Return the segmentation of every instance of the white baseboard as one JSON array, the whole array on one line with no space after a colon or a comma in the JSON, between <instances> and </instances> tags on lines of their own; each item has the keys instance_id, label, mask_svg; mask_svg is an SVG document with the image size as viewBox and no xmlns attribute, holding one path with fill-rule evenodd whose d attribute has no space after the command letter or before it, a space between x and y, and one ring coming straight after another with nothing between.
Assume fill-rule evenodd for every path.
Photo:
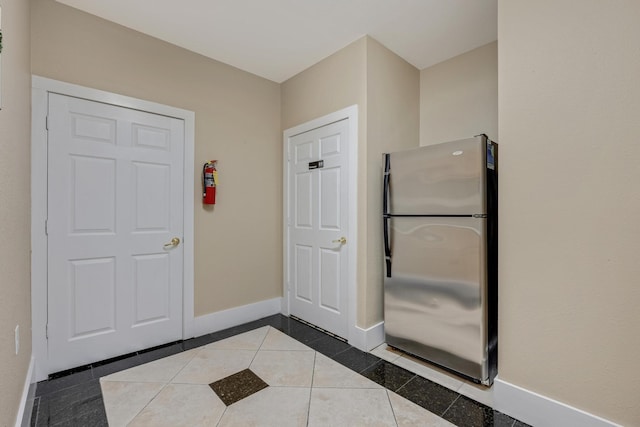
<instances>
[{"instance_id":1,"label":"white baseboard","mask_svg":"<svg viewBox=\"0 0 640 427\"><path fill-rule=\"evenodd\" d=\"M353 327L348 341L350 345L359 349L360 350L368 352L377 347L384 342L384 322L381 322L366 329L363 329L357 326Z\"/></svg>"},{"instance_id":2,"label":"white baseboard","mask_svg":"<svg viewBox=\"0 0 640 427\"><path fill-rule=\"evenodd\" d=\"M495 409L519 420L536 427L559 426L574 427L621 427L620 425L552 399L496 378L493 386L494 394Z\"/></svg>"},{"instance_id":3,"label":"white baseboard","mask_svg":"<svg viewBox=\"0 0 640 427\"><path fill-rule=\"evenodd\" d=\"M36 388L35 369L35 358L31 356L30 362L25 381L15 424L16 427L26 427L30 426Z\"/></svg>"},{"instance_id":4,"label":"white baseboard","mask_svg":"<svg viewBox=\"0 0 640 427\"><path fill-rule=\"evenodd\" d=\"M225 329L272 315L280 313L282 306L282 297L275 298L225 310L194 318L194 333L196 337Z\"/></svg>"}]
</instances>

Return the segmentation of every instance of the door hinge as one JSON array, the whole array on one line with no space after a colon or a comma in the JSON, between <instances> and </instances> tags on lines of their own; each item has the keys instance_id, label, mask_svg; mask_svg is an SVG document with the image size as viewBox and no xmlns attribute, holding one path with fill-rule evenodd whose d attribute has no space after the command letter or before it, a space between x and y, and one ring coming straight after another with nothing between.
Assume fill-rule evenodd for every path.
<instances>
[{"instance_id":1,"label":"door hinge","mask_svg":"<svg viewBox=\"0 0 640 427\"><path fill-rule=\"evenodd\" d=\"M46 219L45 222L45 235L49 236L48 235L48 219Z\"/></svg>"},{"instance_id":2,"label":"door hinge","mask_svg":"<svg viewBox=\"0 0 640 427\"><path fill-rule=\"evenodd\" d=\"M48 130L49 130L48 121L48 116L46 116L45 119L45 129Z\"/></svg>"},{"instance_id":3,"label":"door hinge","mask_svg":"<svg viewBox=\"0 0 640 427\"><path fill-rule=\"evenodd\" d=\"M47 322L45 329L45 336L47 340L48 338L48 324Z\"/></svg>"}]
</instances>

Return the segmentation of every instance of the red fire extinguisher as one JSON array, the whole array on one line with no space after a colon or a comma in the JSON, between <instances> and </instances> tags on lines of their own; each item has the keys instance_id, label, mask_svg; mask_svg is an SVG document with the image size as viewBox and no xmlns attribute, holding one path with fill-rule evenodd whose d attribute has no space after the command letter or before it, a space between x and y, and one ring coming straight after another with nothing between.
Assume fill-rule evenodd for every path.
<instances>
[{"instance_id":1,"label":"red fire extinguisher","mask_svg":"<svg viewBox=\"0 0 640 427\"><path fill-rule=\"evenodd\" d=\"M203 169L203 203L212 205L215 204L216 190L217 180L216 160L212 160L205 163Z\"/></svg>"}]
</instances>

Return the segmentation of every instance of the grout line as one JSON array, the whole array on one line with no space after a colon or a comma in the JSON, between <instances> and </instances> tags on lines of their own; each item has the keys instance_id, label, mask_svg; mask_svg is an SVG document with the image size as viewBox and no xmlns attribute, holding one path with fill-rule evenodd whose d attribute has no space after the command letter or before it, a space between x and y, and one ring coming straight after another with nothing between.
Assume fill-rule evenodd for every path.
<instances>
[{"instance_id":1,"label":"grout line","mask_svg":"<svg viewBox=\"0 0 640 427\"><path fill-rule=\"evenodd\" d=\"M404 383L398 388L393 392L397 393L417 376L419 375L415 374L408 380ZM386 386L385 388L387 388Z\"/></svg>"},{"instance_id":2,"label":"grout line","mask_svg":"<svg viewBox=\"0 0 640 427\"><path fill-rule=\"evenodd\" d=\"M315 379L315 369L317 361L317 352L314 352L314 360L312 372L311 386L309 388L309 401L307 413L307 417L306 426L308 427L310 419L310 413L312 394L314 381Z\"/></svg>"},{"instance_id":3,"label":"grout line","mask_svg":"<svg viewBox=\"0 0 640 427\"><path fill-rule=\"evenodd\" d=\"M389 389L385 389L388 400L396 425L397 426L398 426L398 422L394 407L393 408L393 404L391 402L389 393L390 391Z\"/></svg>"},{"instance_id":4,"label":"grout line","mask_svg":"<svg viewBox=\"0 0 640 427\"><path fill-rule=\"evenodd\" d=\"M454 400L440 416L442 418L444 418L444 416L447 412L455 403L459 399L461 395L459 393L458 396Z\"/></svg>"},{"instance_id":5,"label":"grout line","mask_svg":"<svg viewBox=\"0 0 640 427\"><path fill-rule=\"evenodd\" d=\"M256 351L247 369L250 369L252 365L256 358L258 353L261 349L264 342L265 341L271 327L272 326L267 325L267 331Z\"/></svg>"},{"instance_id":6,"label":"grout line","mask_svg":"<svg viewBox=\"0 0 640 427\"><path fill-rule=\"evenodd\" d=\"M169 383L165 383L155 395L144 405L142 409L135 414L127 424L128 425L133 421L134 421L136 417L140 415L146 408L164 389L168 384ZM104 396L103 398L103 406L104 404ZM105 415L106 413L106 406L105 408ZM107 417L107 422L108 420L108 415Z\"/></svg>"}]
</instances>

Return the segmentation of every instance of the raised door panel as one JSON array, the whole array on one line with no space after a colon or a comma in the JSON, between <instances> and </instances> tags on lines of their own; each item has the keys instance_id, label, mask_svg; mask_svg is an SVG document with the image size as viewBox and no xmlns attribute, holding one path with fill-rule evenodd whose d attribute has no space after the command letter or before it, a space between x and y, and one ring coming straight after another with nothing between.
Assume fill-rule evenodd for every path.
<instances>
[{"instance_id":1,"label":"raised door panel","mask_svg":"<svg viewBox=\"0 0 640 427\"><path fill-rule=\"evenodd\" d=\"M320 230L334 231L338 232L342 229L341 218L341 171L339 167L328 169L323 169L318 172L319 188L320 194L319 201L320 199L319 211L320 215L319 226Z\"/></svg>"},{"instance_id":2,"label":"raised door panel","mask_svg":"<svg viewBox=\"0 0 640 427\"><path fill-rule=\"evenodd\" d=\"M71 194L69 200L68 218L70 223L70 234L103 233L116 233L116 159L70 155L69 160L70 164L69 187Z\"/></svg>"},{"instance_id":3,"label":"raised door panel","mask_svg":"<svg viewBox=\"0 0 640 427\"><path fill-rule=\"evenodd\" d=\"M75 113L70 115L72 121L71 128L71 134L72 138L78 141L89 142L96 142L116 145L116 135L117 121L111 118L102 117L94 115Z\"/></svg>"},{"instance_id":4,"label":"raised door panel","mask_svg":"<svg viewBox=\"0 0 640 427\"><path fill-rule=\"evenodd\" d=\"M165 164L158 164L137 162L133 162L134 189L135 217L134 232L147 232L160 231L167 232L170 228L171 188L170 184L171 180L170 166Z\"/></svg>"},{"instance_id":5,"label":"raised door panel","mask_svg":"<svg viewBox=\"0 0 640 427\"><path fill-rule=\"evenodd\" d=\"M302 228L311 229L313 226L313 219L312 215L313 207L313 195L312 191L313 185L312 180L313 178L311 173L307 171L308 172L297 173L294 178L295 196L294 222L296 228Z\"/></svg>"},{"instance_id":6,"label":"raised door panel","mask_svg":"<svg viewBox=\"0 0 640 427\"><path fill-rule=\"evenodd\" d=\"M69 341L91 338L97 335L115 332L116 325L116 261L114 257L73 260L69 260L68 291L69 297L68 301Z\"/></svg>"},{"instance_id":7,"label":"raised door panel","mask_svg":"<svg viewBox=\"0 0 640 427\"><path fill-rule=\"evenodd\" d=\"M169 129L140 124L141 123L132 123L132 147L138 147L166 151L170 151L171 147L171 134Z\"/></svg>"},{"instance_id":8,"label":"raised door panel","mask_svg":"<svg viewBox=\"0 0 640 427\"><path fill-rule=\"evenodd\" d=\"M169 254L165 253L157 253L159 254L139 255L133 256L134 270L133 285L135 290L133 307L134 311L132 326L137 327L145 325L149 323L169 320L170 316L169 306L170 298L170 274Z\"/></svg>"},{"instance_id":9,"label":"raised door panel","mask_svg":"<svg viewBox=\"0 0 640 427\"><path fill-rule=\"evenodd\" d=\"M296 245L294 251L294 273L295 283L294 294L296 299L311 303L313 299L312 278L312 273L313 269L312 264L313 254L312 256L313 250L311 246Z\"/></svg>"},{"instance_id":10,"label":"raised door panel","mask_svg":"<svg viewBox=\"0 0 640 427\"><path fill-rule=\"evenodd\" d=\"M337 313L341 312L341 293L340 289L341 285L340 275L341 271L340 262L340 251L332 248L321 248L319 253L320 277L319 283L320 287L319 298L319 304L322 308L330 310Z\"/></svg>"}]
</instances>

